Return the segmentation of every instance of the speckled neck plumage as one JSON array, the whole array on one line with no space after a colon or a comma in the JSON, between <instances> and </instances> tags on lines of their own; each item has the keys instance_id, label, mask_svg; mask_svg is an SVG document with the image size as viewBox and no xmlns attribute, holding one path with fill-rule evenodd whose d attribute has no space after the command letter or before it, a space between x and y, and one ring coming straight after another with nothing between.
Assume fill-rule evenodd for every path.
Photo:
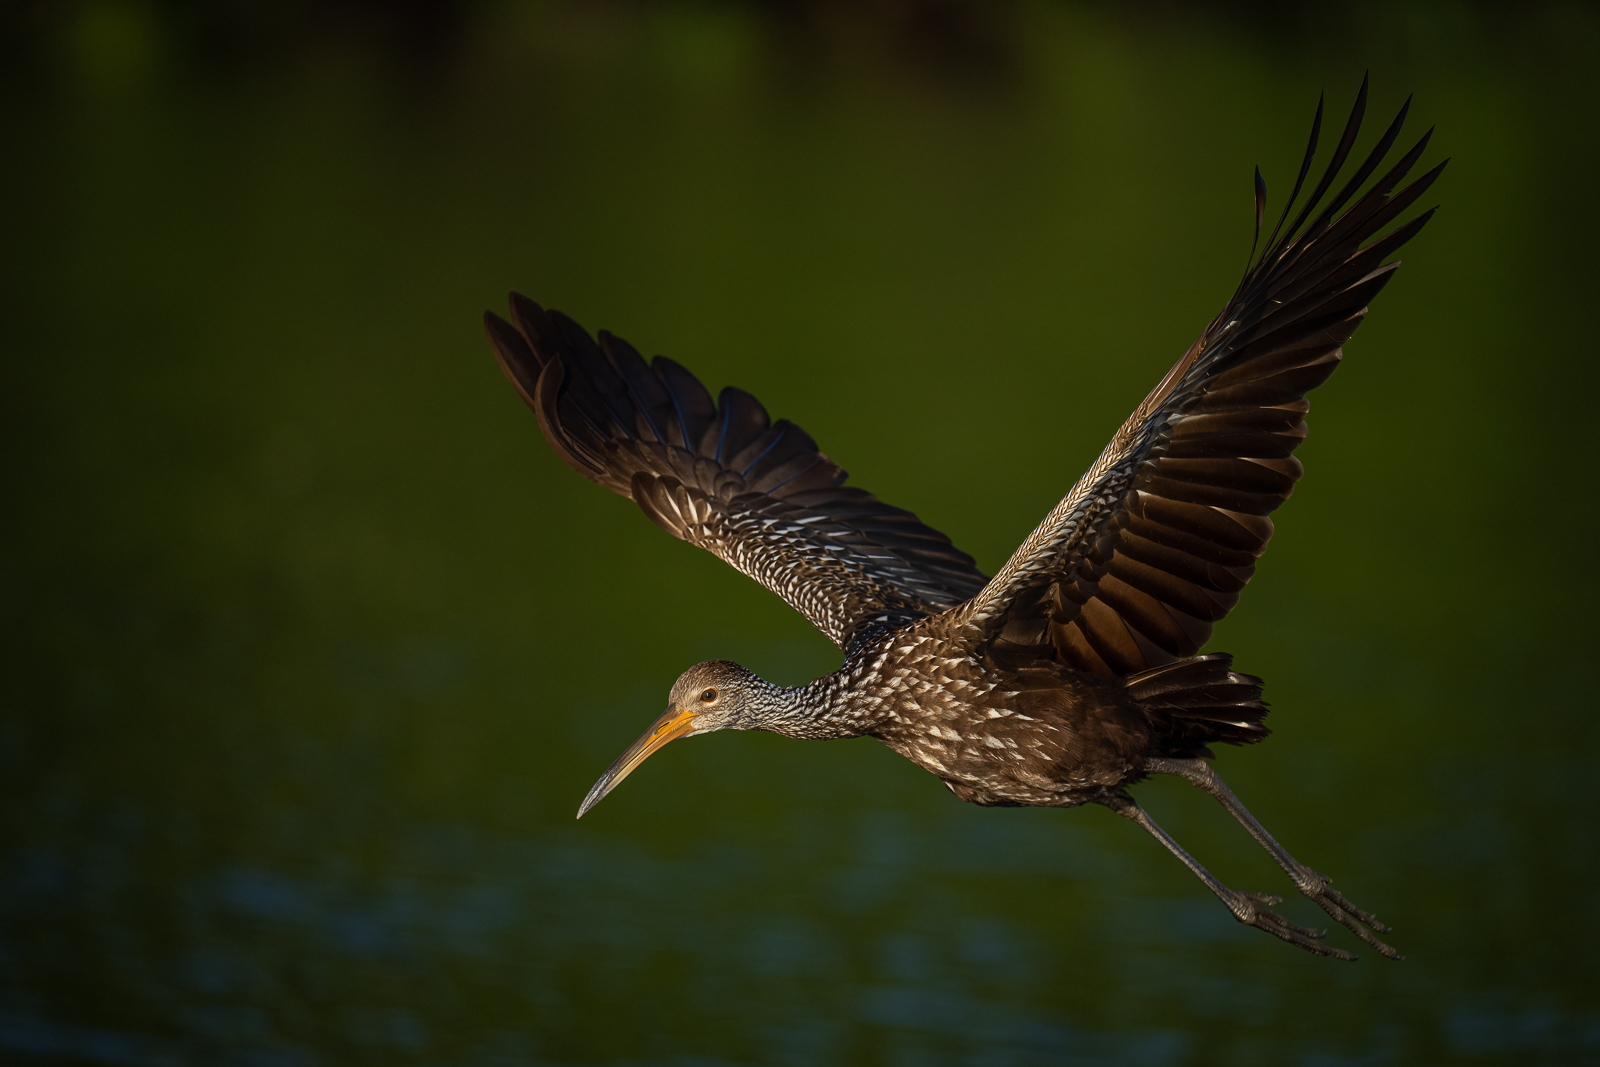
<instances>
[{"instance_id":1,"label":"speckled neck plumage","mask_svg":"<svg viewBox=\"0 0 1600 1067\"><path fill-rule=\"evenodd\" d=\"M866 714L847 686L848 663L841 670L800 686L785 687L763 682L767 689L761 689L751 702L752 710L741 724L742 728L763 730L798 739L839 739L866 736L874 731L878 721Z\"/></svg>"}]
</instances>

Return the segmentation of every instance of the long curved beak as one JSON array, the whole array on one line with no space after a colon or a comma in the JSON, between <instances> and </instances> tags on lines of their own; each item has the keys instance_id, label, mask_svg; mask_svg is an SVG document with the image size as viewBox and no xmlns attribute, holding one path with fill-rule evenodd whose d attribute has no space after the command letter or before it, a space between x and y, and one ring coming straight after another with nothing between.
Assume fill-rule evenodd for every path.
<instances>
[{"instance_id":1,"label":"long curved beak","mask_svg":"<svg viewBox=\"0 0 1600 1067\"><path fill-rule=\"evenodd\" d=\"M623 753L592 787L578 810L577 818L581 818L649 756L672 740L692 732L694 728L694 712L668 710L637 740Z\"/></svg>"}]
</instances>

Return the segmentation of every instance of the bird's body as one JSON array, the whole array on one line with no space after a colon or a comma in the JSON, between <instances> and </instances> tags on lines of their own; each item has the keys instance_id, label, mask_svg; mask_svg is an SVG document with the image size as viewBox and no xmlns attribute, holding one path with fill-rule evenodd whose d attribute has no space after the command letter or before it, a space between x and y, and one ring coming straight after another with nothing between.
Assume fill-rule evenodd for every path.
<instances>
[{"instance_id":1,"label":"bird's body","mask_svg":"<svg viewBox=\"0 0 1600 1067\"><path fill-rule=\"evenodd\" d=\"M729 728L767 730L803 740L871 736L937 776L963 801L992 806L1108 806L1156 836L1226 903L1238 919L1318 954L1352 957L1269 910L1277 898L1224 887L1158 827L1125 791L1150 773L1179 775L1215 796L1275 858L1305 895L1384 955L1396 955L1374 935L1386 929L1280 847L1210 769L1211 744L1255 742L1267 737L1260 679L1234 671L1228 654L1198 655L1215 622L1232 608L1273 532L1268 514L1287 499L1302 471L1292 453L1305 432L1306 393L1326 379L1395 266L1381 260L1420 230L1430 211L1371 241L1434 180L1443 164L1395 194L1428 137L1354 200L1398 134L1405 109L1328 207L1312 215L1352 147L1365 106L1365 83L1331 165L1281 239L1289 208L1228 304L1125 423L1089 470L992 578L915 516L845 483L846 474L796 425L772 421L754 397L730 387L716 401L690 373L662 356L647 364L626 342L602 332L597 340L566 317L514 295L512 323L485 318L496 354L559 456L583 475L629 498L668 533L712 552L781 596L844 650L840 669L801 687L780 687L731 662L711 661L689 668L672 688L668 711L602 776L579 810L585 813L650 754L677 737ZM1291 205L1307 176L1320 127L1321 107ZM1257 232L1266 193L1257 174Z\"/></svg>"},{"instance_id":2,"label":"bird's body","mask_svg":"<svg viewBox=\"0 0 1600 1067\"><path fill-rule=\"evenodd\" d=\"M1121 684L1047 663L1024 670L1006 669L972 654L953 656L945 651L955 643L936 626L916 626L890 636L873 664L884 663L880 671L868 670L865 702L877 718L868 731L896 752L934 774L960 799L988 806L1076 806L1136 778L1153 736L1149 722Z\"/></svg>"},{"instance_id":3,"label":"bird's body","mask_svg":"<svg viewBox=\"0 0 1600 1067\"><path fill-rule=\"evenodd\" d=\"M1183 728L1195 724L1173 715L1173 708L1140 701L1141 684L1153 677L1189 674L1199 681L1231 689L1232 707L1258 718L1265 708L1253 702L1260 683L1227 670L1226 656L1201 657L1126 680L1108 679L1043 660L1024 667L1005 666L970 649L941 615L869 636L839 670L803 686L764 689L760 713L745 726L800 739L829 739L871 736L938 777L962 800L989 806L1077 806L1140 778L1146 756L1194 757L1205 744ZM718 663L724 671L737 665Z\"/></svg>"}]
</instances>

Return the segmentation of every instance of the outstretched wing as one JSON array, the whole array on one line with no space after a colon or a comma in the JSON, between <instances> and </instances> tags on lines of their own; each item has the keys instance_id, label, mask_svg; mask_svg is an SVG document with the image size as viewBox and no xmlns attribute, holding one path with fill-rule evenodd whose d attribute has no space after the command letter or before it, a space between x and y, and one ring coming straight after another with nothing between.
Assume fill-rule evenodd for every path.
<instances>
[{"instance_id":1,"label":"outstretched wing","mask_svg":"<svg viewBox=\"0 0 1600 1067\"><path fill-rule=\"evenodd\" d=\"M1091 468L962 614L993 640L992 648L1055 656L1080 670L1123 675L1194 654L1205 644L1214 623L1232 609L1274 530L1269 514L1288 498L1303 469L1292 453L1305 434L1306 393L1329 377L1342 357L1342 348L1398 265L1382 260L1421 230L1431 210L1363 248L1433 183L1443 162L1399 193L1390 195L1420 157L1432 130L1345 212L1338 213L1376 169L1398 134L1410 100L1351 179L1317 215L1311 217L1354 145L1368 89L1365 80L1341 141L1314 192L1279 240L1278 235L1310 169L1322 116L1321 102L1295 190L1262 256L1246 274L1229 304L1123 425ZM1266 190L1256 172L1258 238Z\"/></svg>"},{"instance_id":2,"label":"outstretched wing","mask_svg":"<svg viewBox=\"0 0 1600 1067\"><path fill-rule=\"evenodd\" d=\"M602 331L596 340L570 318L512 294L512 324L487 313L485 326L502 370L536 414L546 439L566 463L590 479L638 503L649 517L674 536L708 550L775 592L842 648L868 629L943 611L968 599L986 584L972 559L911 513L883 503L870 493L844 484L848 475L822 452L808 434L786 419L773 423L757 399L740 389L725 388L715 403L696 377L671 360L658 356L649 364L626 342Z\"/></svg>"}]
</instances>

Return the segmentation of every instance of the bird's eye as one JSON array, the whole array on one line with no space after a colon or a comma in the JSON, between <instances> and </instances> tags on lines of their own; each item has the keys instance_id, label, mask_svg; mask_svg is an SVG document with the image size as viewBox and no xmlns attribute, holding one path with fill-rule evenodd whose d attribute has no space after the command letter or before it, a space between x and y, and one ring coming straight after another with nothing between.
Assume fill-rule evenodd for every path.
<instances>
[{"instance_id":1,"label":"bird's eye","mask_svg":"<svg viewBox=\"0 0 1600 1067\"><path fill-rule=\"evenodd\" d=\"M713 688L708 688L701 693L700 697L701 701L707 703L715 702L718 695L717 690Z\"/></svg>"}]
</instances>

